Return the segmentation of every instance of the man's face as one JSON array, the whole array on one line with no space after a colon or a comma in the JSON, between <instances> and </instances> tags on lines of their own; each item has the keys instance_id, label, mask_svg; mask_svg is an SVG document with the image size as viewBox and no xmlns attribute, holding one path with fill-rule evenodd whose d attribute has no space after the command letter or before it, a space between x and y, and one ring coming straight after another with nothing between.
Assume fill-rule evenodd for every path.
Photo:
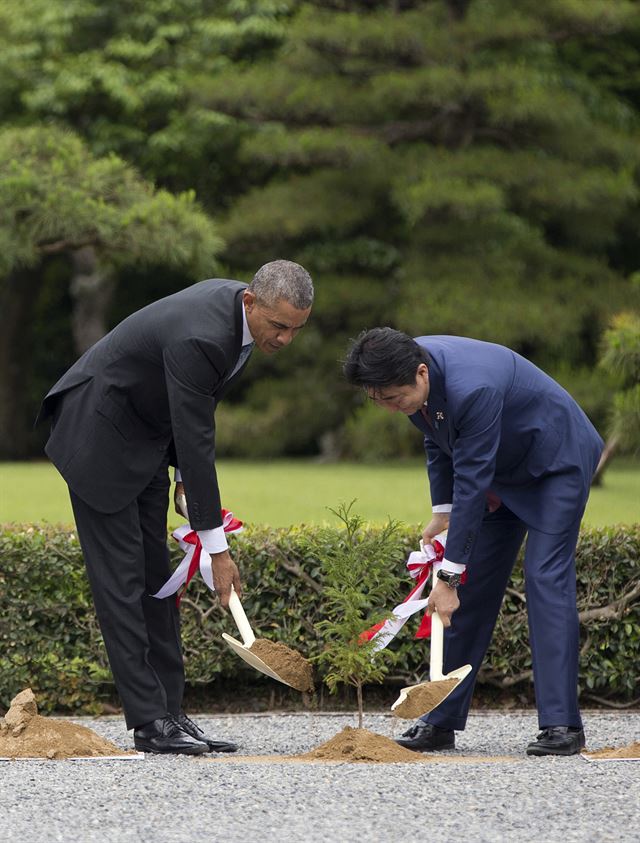
<instances>
[{"instance_id":1,"label":"man's face","mask_svg":"<svg viewBox=\"0 0 640 843\"><path fill-rule=\"evenodd\" d=\"M391 412L401 412L407 415L411 415L421 409L428 397L429 391L429 378L427 365L423 363L418 366L415 384L385 387L376 389L368 387L366 391L369 398L379 406Z\"/></svg>"},{"instance_id":2,"label":"man's face","mask_svg":"<svg viewBox=\"0 0 640 843\"><path fill-rule=\"evenodd\" d=\"M265 354L272 354L290 344L300 329L304 327L312 308L299 310L285 300L280 300L274 305L270 307L258 302L252 292L244 291L243 296L246 316L249 329L257 347Z\"/></svg>"}]
</instances>

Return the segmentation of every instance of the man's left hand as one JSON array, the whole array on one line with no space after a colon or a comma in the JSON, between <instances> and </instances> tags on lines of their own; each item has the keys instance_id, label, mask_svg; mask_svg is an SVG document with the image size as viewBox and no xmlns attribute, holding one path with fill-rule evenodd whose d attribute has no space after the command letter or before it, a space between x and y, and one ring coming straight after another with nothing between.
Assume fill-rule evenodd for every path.
<instances>
[{"instance_id":1,"label":"man's left hand","mask_svg":"<svg viewBox=\"0 0 640 843\"><path fill-rule=\"evenodd\" d=\"M185 517L189 517L182 507L182 502L186 507L186 500L184 486L181 481L176 481L174 492L174 504L176 513Z\"/></svg>"},{"instance_id":2,"label":"man's left hand","mask_svg":"<svg viewBox=\"0 0 640 843\"><path fill-rule=\"evenodd\" d=\"M451 618L454 612L459 608L460 604L456 589L450 587L441 580L437 580L436 584L433 588L429 596L429 602L427 608L427 612L430 616L436 610L442 621L445 628L451 626Z\"/></svg>"}]
</instances>

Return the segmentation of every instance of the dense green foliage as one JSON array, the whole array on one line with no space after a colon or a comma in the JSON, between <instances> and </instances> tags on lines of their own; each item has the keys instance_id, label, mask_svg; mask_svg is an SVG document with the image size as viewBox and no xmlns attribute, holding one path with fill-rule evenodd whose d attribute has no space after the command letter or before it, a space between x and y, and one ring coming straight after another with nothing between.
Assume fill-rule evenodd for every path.
<instances>
[{"instance_id":1,"label":"dense green foliage","mask_svg":"<svg viewBox=\"0 0 640 843\"><path fill-rule=\"evenodd\" d=\"M151 0L106 4L93 0L5 0L0 11L0 106L4 126L64 126L81 135L98 159L114 152L162 188L175 192L194 190L202 207L215 219L226 242L220 273L247 279L262 261L281 256L301 261L316 278L318 294L312 320L289 353L267 360L257 356L240 386L221 409L218 427L226 454L256 457L287 453L385 457L394 447L395 427L375 420L358 394L341 384L339 362L349 338L364 328L387 323L412 333L458 333L504 343L532 358L568 387L603 431L613 384L603 372L594 373L600 337L612 314L640 303L640 287L631 280L640 263L640 111L640 4L635 0L389 0ZM192 276L134 270L125 251L117 271L120 282L109 305L110 324L147 301L192 281ZM70 302L55 292L65 269L44 263L49 280L33 290L32 328L54 342L57 374L73 360L74 348L59 337L70 328L59 315ZM57 329L40 317L42 296L55 309ZM21 410L23 425L36 402L32 403ZM420 447L403 440L401 450ZM12 236L0 229L0 243Z\"/></svg>"},{"instance_id":2,"label":"dense green foliage","mask_svg":"<svg viewBox=\"0 0 640 843\"><path fill-rule=\"evenodd\" d=\"M640 450L640 317L636 313L626 312L618 315L605 333L603 339L603 351L600 363L601 367L617 377L620 387L614 397L614 405L610 423L610 432L614 441L626 450Z\"/></svg>"},{"instance_id":3,"label":"dense green foliage","mask_svg":"<svg viewBox=\"0 0 640 843\"><path fill-rule=\"evenodd\" d=\"M93 710L111 692L106 654L97 627L77 539L73 533L28 527L0 532L0 691L0 705L6 706L13 695L30 684L44 709ZM578 603L582 620L580 685L583 702L603 700L621 704L635 700L640 692L637 666L640 662L640 526L582 531L578 551ZM319 656L326 645L318 624L327 617L323 590L323 560L332 556L345 536L340 529L294 528L287 530L250 530L234 539L234 551L245 580L244 606L258 634L287 643L310 657ZM230 630L231 619L220 612L211 594L199 580L193 580L181 605L184 646L189 684L208 688L215 697L215 680L245 681L255 675L222 643L221 632ZM530 697L530 658L523 591L523 576L520 564L514 572L480 682L495 685L519 697ZM389 682L410 684L423 678L427 670L427 646L410 638L417 624L410 621L388 650L395 663ZM389 561L397 583L378 610L388 610L411 590L411 583L401 563ZM406 527L395 536L396 550L390 550L389 560L403 558L418 545L419 529ZM371 528L370 541L380 534L380 528ZM175 563L182 553L174 550Z\"/></svg>"}]
</instances>

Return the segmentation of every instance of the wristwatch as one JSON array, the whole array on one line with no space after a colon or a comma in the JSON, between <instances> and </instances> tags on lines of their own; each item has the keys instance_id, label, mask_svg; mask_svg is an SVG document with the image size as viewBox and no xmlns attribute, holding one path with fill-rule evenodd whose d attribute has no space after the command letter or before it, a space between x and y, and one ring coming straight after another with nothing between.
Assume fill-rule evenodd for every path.
<instances>
[{"instance_id":1,"label":"wristwatch","mask_svg":"<svg viewBox=\"0 0 640 843\"><path fill-rule=\"evenodd\" d=\"M438 570L437 574L437 578L441 580L453 589L457 588L461 582L461 575L456 573L452 573L442 570Z\"/></svg>"}]
</instances>

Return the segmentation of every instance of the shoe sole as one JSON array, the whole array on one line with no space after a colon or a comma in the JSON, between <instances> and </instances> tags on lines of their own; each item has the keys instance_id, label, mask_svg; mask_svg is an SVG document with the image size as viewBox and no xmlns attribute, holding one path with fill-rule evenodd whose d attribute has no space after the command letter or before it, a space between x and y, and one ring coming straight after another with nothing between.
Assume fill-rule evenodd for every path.
<instances>
[{"instance_id":1,"label":"shoe sole","mask_svg":"<svg viewBox=\"0 0 640 843\"><path fill-rule=\"evenodd\" d=\"M154 754L174 754L197 755L204 754L209 751L208 747L192 747L180 749L160 749L137 743L134 743L134 746L137 751Z\"/></svg>"},{"instance_id":2,"label":"shoe sole","mask_svg":"<svg viewBox=\"0 0 640 843\"><path fill-rule=\"evenodd\" d=\"M233 746L221 747L217 746L213 747L210 745L208 745L208 752L225 753L230 753L237 752L238 748L237 746Z\"/></svg>"},{"instance_id":3,"label":"shoe sole","mask_svg":"<svg viewBox=\"0 0 640 843\"><path fill-rule=\"evenodd\" d=\"M552 749L544 750L537 748L527 748L526 755L535 757L552 756L568 757L579 754L584 747L568 750Z\"/></svg>"},{"instance_id":4,"label":"shoe sole","mask_svg":"<svg viewBox=\"0 0 640 843\"><path fill-rule=\"evenodd\" d=\"M415 747L409 746L396 742L399 746L405 749L415 752L434 752L451 750L455 750L455 743L445 745L441 745L433 747Z\"/></svg>"}]
</instances>

